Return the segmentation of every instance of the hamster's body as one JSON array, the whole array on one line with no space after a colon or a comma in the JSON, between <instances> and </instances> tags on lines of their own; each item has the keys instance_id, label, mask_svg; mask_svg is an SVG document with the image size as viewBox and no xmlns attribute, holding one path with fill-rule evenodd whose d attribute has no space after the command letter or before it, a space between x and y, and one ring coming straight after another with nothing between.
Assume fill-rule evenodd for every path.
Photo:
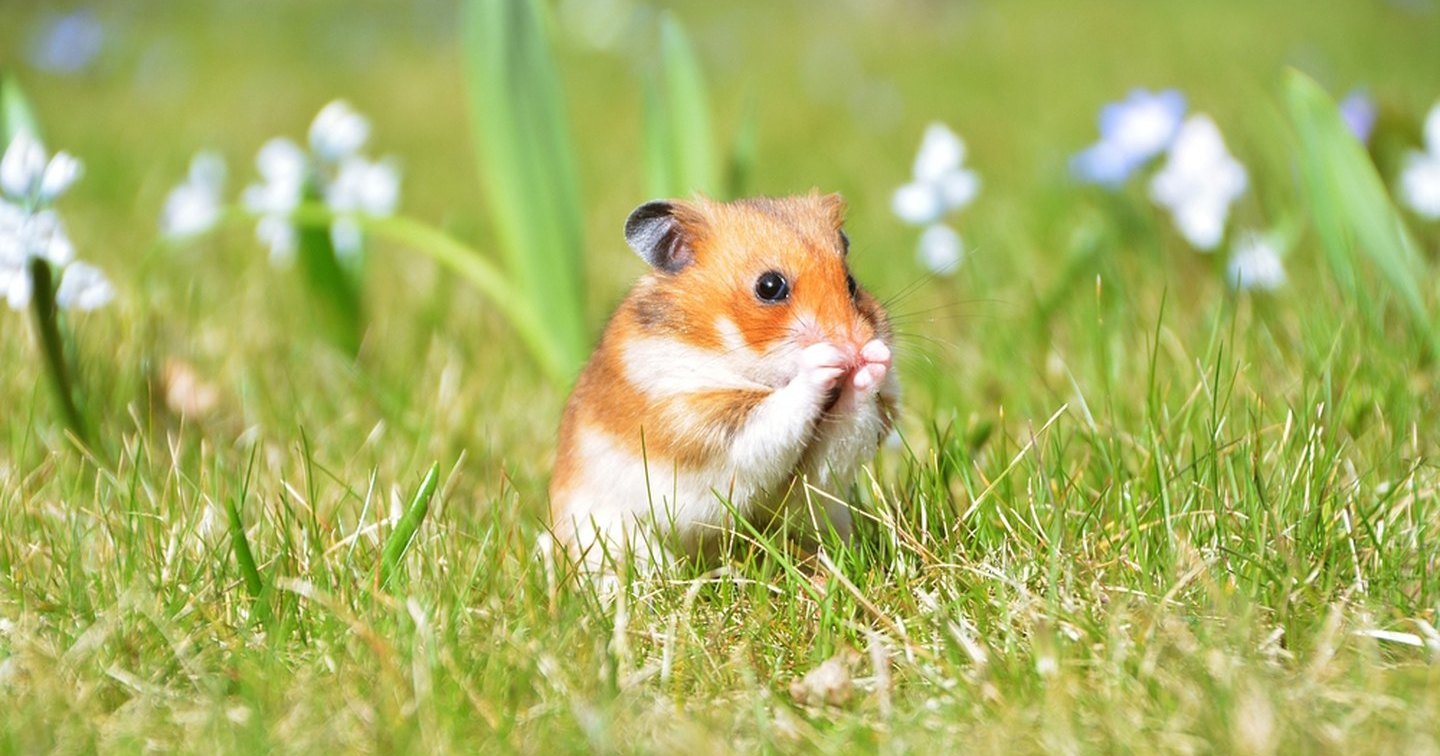
<instances>
[{"instance_id":1,"label":"hamster's body","mask_svg":"<svg viewBox=\"0 0 1440 756\"><path fill-rule=\"evenodd\" d=\"M712 558L724 535L737 529L732 512L762 528L777 519L812 533L830 528L848 538L852 519L834 489L871 457L894 423L899 385L891 368L890 329L883 308L848 275L848 244L841 230L843 206L837 195L807 197L717 202L652 202L637 209L626 223L627 240L653 267L617 309L564 410L550 495L553 533L575 558L592 567L625 557L644 565L677 556ZM830 495L805 491L802 481Z\"/></svg>"}]
</instances>

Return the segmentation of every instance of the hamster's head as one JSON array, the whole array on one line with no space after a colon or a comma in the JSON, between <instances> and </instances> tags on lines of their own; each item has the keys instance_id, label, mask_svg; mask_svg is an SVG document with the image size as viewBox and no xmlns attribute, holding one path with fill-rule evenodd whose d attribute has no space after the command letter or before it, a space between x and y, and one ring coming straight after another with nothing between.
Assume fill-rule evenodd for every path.
<instances>
[{"instance_id":1,"label":"hamster's head","mask_svg":"<svg viewBox=\"0 0 1440 756\"><path fill-rule=\"evenodd\" d=\"M640 285L635 301L640 326L666 332L661 334L722 355L730 367L759 382L779 387L797 373L801 350L816 343L830 343L859 366L861 348L876 338L889 345L889 325L882 307L851 275L848 264L849 242L843 231L844 202L838 195L813 194L787 198L759 198L723 203L706 200L648 202L631 213L625 227L627 242L654 270Z\"/></svg>"}]
</instances>

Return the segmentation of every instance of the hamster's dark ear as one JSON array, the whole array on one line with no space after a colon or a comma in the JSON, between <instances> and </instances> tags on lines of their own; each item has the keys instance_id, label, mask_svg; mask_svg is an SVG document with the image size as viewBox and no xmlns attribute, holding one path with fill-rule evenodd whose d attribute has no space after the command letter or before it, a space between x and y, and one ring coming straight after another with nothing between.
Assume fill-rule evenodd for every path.
<instances>
[{"instance_id":1,"label":"hamster's dark ear","mask_svg":"<svg viewBox=\"0 0 1440 756\"><path fill-rule=\"evenodd\" d=\"M625 224L625 237L628 244L637 254L654 268L667 273L676 273L694 261L694 252L689 231L677 216L677 205L669 201L657 200L642 204L630 214Z\"/></svg>"}]
</instances>

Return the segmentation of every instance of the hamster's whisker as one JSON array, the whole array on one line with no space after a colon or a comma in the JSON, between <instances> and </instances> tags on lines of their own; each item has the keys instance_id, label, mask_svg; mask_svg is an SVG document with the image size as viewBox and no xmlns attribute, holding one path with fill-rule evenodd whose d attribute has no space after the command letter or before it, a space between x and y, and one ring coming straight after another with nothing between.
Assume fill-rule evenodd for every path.
<instances>
[{"instance_id":1,"label":"hamster's whisker","mask_svg":"<svg viewBox=\"0 0 1440 756\"><path fill-rule=\"evenodd\" d=\"M896 341L907 340L917 340L925 342L930 345L941 347L956 354L960 354L960 349L959 345L939 338L917 333L896 333Z\"/></svg>"},{"instance_id":2,"label":"hamster's whisker","mask_svg":"<svg viewBox=\"0 0 1440 756\"><path fill-rule=\"evenodd\" d=\"M914 310L908 310L894 314L891 318L892 322L897 319L909 317L919 314L945 310L952 310L957 308L982 305L1011 307L1015 304L1007 300L995 298L976 298L974 299L960 299L948 301L938 305Z\"/></svg>"},{"instance_id":3,"label":"hamster's whisker","mask_svg":"<svg viewBox=\"0 0 1440 756\"><path fill-rule=\"evenodd\" d=\"M882 305L886 310L891 309L892 305L917 291L926 283L936 278L938 274L931 272L927 272L903 286L901 289L880 300Z\"/></svg>"}]
</instances>

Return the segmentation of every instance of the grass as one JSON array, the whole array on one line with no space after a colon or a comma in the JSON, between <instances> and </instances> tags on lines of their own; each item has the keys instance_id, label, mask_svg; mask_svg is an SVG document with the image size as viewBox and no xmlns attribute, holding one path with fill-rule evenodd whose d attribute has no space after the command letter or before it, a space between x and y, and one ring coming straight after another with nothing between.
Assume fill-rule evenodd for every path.
<instances>
[{"instance_id":1,"label":"grass","mask_svg":"<svg viewBox=\"0 0 1440 756\"><path fill-rule=\"evenodd\" d=\"M727 569L641 585L615 606L551 580L533 556L563 391L550 388L485 302L403 245L378 248L364 297L373 321L354 363L305 327L299 277L272 269L245 227L178 251L154 245L154 217L193 149L213 145L231 157L233 190L264 137L300 131L323 102L342 94L375 119L376 152L404 158L404 208L483 248L494 248L470 163L453 8L223 3L131 16L102 10L115 35L100 67L77 79L22 72L51 146L80 154L88 172L62 206L82 256L106 268L121 293L114 307L70 320L86 412L105 454L82 454L64 434L23 312L0 318L0 751L724 751L728 750L1430 752L1440 749L1440 651L1364 635L1377 628L1430 639L1440 601L1437 372L1426 341L1373 274L1363 311L1331 277L1315 233L1306 231L1287 260L1292 283L1273 297L1236 297L1224 289L1219 260L1189 252L1137 189L1115 198L1074 188L1064 177L1065 156L1093 138L1094 109L1134 85L1176 85L1220 124L1255 187L1235 212L1239 226L1262 227L1303 206L1281 91L1284 65L1299 64L1335 93L1367 83L1396 121L1415 123L1436 96L1438 15L1422 6L1300 3L1118 6L908 4L882 15L860 6L679 7L709 75L720 132L730 134L749 100L758 118L757 192L839 189L848 196L858 276L892 304L900 330L904 446L885 449L851 495L866 513L856 545L807 564L766 543ZM587 51L572 40L559 45L581 175L594 328L641 269L618 236L626 211L643 200L642 86L625 54ZM986 186L959 225L973 252L955 279L924 279L912 261L913 232L889 217L888 192L903 181L922 126L937 117L963 133ZM854 692L839 705L799 705L790 683L840 653ZM43 8L23 3L0 12L0 65L17 68L21 35ZM1433 313L1438 229L1410 220L1429 279L1417 282ZM215 407L181 416L183 372L215 390ZM837 90L806 81L814 62L863 71ZM896 96L898 112L865 105Z\"/></svg>"}]
</instances>

